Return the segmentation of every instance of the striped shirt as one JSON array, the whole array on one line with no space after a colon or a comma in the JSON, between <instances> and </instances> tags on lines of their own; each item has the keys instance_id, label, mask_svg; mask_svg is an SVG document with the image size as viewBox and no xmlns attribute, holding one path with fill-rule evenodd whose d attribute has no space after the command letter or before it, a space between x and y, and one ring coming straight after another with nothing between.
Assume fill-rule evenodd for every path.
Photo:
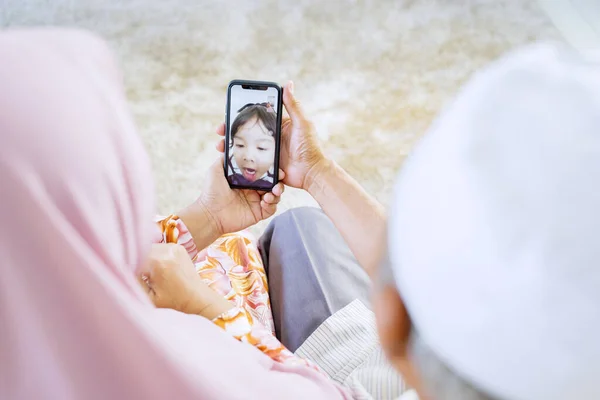
<instances>
[{"instance_id":1,"label":"striped shirt","mask_svg":"<svg viewBox=\"0 0 600 400\"><path fill-rule=\"evenodd\" d=\"M344 308L338 311L317 328L296 352L296 355L314 362L333 380L351 389L355 399L366 400L418 400L416 393L408 389L400 376L386 360L379 342L376 329L374 314L359 300L355 300Z\"/></svg>"}]
</instances>

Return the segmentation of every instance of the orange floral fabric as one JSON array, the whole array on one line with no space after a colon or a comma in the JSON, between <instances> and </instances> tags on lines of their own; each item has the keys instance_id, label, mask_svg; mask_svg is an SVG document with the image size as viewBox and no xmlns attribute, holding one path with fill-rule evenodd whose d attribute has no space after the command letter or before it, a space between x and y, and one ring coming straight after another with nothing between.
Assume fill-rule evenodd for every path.
<instances>
[{"instance_id":1,"label":"orange floral fabric","mask_svg":"<svg viewBox=\"0 0 600 400\"><path fill-rule=\"evenodd\" d=\"M214 323L228 332L238 340L256 347L265 354L275 361L286 364L299 365L303 365L317 370L322 373L317 366L309 361L296 356L284 346L279 341L272 333L258 322L252 319L250 314L245 308L235 307L214 320Z\"/></svg>"},{"instance_id":2,"label":"orange floral fabric","mask_svg":"<svg viewBox=\"0 0 600 400\"><path fill-rule=\"evenodd\" d=\"M254 320L258 321L274 335L275 333L269 298L267 278L259 252L248 233L240 231L240 233L224 235L207 248L200 252L196 264L197 272L209 286L229 300L233 301L237 307L244 308Z\"/></svg>"},{"instance_id":3,"label":"orange floral fabric","mask_svg":"<svg viewBox=\"0 0 600 400\"><path fill-rule=\"evenodd\" d=\"M259 252L251 235L247 232L224 235L204 250L198 251L187 228L177 216L172 215L165 218L159 218L157 222L162 234L160 242L169 243L177 243L185 247L192 259L201 278L213 289L235 304L234 308L212 321L240 341L253 345L275 361L288 364L301 364L319 370L317 366L308 361L296 356L282 345L276 337L269 298L267 277Z\"/></svg>"}]
</instances>

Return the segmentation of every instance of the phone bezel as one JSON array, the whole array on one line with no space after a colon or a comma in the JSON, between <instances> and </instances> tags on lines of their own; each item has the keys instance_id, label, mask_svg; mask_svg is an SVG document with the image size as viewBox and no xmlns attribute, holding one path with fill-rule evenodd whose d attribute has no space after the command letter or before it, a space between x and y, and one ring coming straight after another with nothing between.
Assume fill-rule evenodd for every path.
<instances>
[{"instance_id":1,"label":"phone bezel","mask_svg":"<svg viewBox=\"0 0 600 400\"><path fill-rule=\"evenodd\" d=\"M275 185L279 182L279 163L280 153L281 131L281 125L283 110L282 98L283 90L277 83L265 81L241 80L237 79L231 81L228 85L227 94L225 126L225 133L224 172L226 180L231 188L240 189L249 189L267 192L271 191ZM269 187L258 188L253 186L245 185L236 185L231 183L228 178L229 143L230 141L230 115L231 93L232 86L263 86L276 88L278 94L277 105L277 117L275 137L275 156L274 165L273 184Z\"/></svg>"}]
</instances>

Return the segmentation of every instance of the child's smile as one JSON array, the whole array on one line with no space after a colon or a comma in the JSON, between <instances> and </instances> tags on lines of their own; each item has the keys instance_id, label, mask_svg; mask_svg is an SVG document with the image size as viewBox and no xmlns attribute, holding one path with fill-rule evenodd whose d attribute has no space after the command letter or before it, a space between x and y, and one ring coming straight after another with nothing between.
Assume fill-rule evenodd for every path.
<instances>
[{"instance_id":1,"label":"child's smile","mask_svg":"<svg viewBox=\"0 0 600 400\"><path fill-rule=\"evenodd\" d=\"M250 168L242 168L242 173L245 178L251 181L257 180L256 179L256 169Z\"/></svg>"},{"instance_id":2,"label":"child's smile","mask_svg":"<svg viewBox=\"0 0 600 400\"><path fill-rule=\"evenodd\" d=\"M255 118L253 118L240 127L233 140L233 155L237 165L245 178L252 182L263 177L269 170L273 166L275 153L275 141L272 133L266 129L264 125Z\"/></svg>"}]
</instances>

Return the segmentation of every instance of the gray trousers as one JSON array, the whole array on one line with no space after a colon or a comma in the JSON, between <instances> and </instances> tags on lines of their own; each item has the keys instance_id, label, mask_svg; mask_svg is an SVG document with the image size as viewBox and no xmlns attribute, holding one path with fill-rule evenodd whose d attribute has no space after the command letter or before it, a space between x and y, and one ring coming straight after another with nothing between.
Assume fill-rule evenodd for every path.
<instances>
[{"instance_id":1,"label":"gray trousers","mask_svg":"<svg viewBox=\"0 0 600 400\"><path fill-rule=\"evenodd\" d=\"M356 299L360 299L365 305L369 306L370 280L331 221L320 209L305 207L290 210L273 219L259 241L259 247L267 273L271 303L277 337L287 348L294 352L327 318Z\"/></svg>"}]
</instances>

